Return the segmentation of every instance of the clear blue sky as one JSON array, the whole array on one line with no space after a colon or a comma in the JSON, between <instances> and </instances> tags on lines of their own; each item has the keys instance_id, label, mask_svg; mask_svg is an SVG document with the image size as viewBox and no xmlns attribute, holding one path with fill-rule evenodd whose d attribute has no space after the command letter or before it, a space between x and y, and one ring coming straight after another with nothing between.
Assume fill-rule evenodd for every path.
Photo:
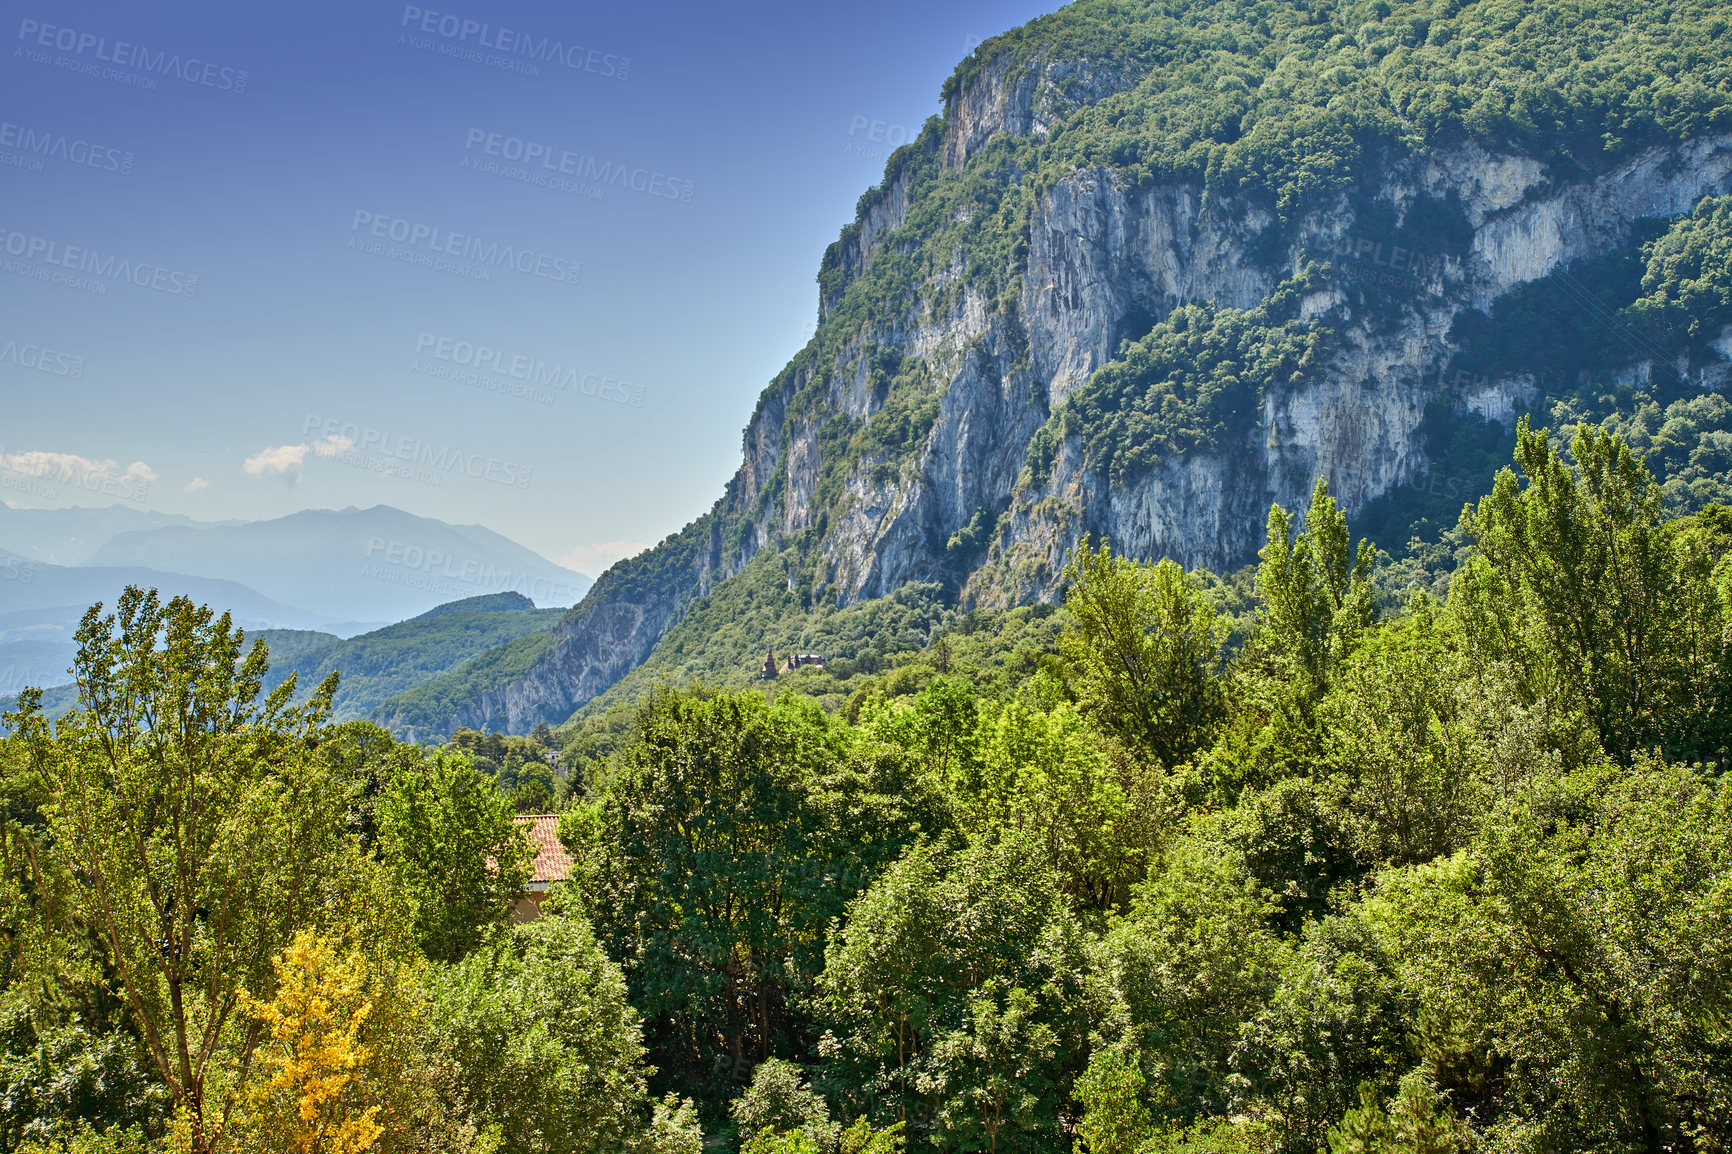
<instances>
[{"instance_id":1,"label":"clear blue sky","mask_svg":"<svg viewBox=\"0 0 1732 1154\"><path fill-rule=\"evenodd\" d=\"M591 573L634 544L652 543L707 509L738 462L739 433L761 388L811 333L817 264L890 149L938 109L940 84L976 42L1057 6L1021 0L792 5L315 2L290 5L27 2L6 5L0 102L0 498L21 505L133 503L205 519L272 517L303 508L385 503L455 522L479 522Z\"/></svg>"}]
</instances>

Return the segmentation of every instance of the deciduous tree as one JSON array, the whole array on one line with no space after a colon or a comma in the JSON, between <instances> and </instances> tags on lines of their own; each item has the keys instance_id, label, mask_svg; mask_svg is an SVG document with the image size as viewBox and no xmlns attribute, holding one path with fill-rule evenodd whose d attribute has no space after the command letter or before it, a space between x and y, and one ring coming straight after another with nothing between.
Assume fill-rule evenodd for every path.
<instances>
[{"instance_id":1,"label":"deciduous tree","mask_svg":"<svg viewBox=\"0 0 1732 1154\"><path fill-rule=\"evenodd\" d=\"M28 706L16 722L48 787L50 833L66 867L64 915L95 932L104 965L123 994L156 1074L170 1090L195 1154L221 1148L237 1096L249 1073L263 1025L241 1012L242 989L273 997L277 980L271 960L296 934L337 907L349 853L341 836L344 799L313 753L326 720L336 679L328 679L305 706L293 707L293 680L260 699L267 652L259 643L243 655L243 636L229 621L178 597L163 606L155 593L129 586L110 617L92 607L78 629L75 665L81 705L54 729Z\"/></svg>"},{"instance_id":2,"label":"deciduous tree","mask_svg":"<svg viewBox=\"0 0 1732 1154\"><path fill-rule=\"evenodd\" d=\"M498 794L490 777L479 772L465 753L440 751L404 766L394 777L377 811L386 857L401 869L418 904L416 923L422 949L433 960L458 961L492 928L506 923L528 877L535 857L524 832L516 825L511 799Z\"/></svg>"},{"instance_id":3,"label":"deciduous tree","mask_svg":"<svg viewBox=\"0 0 1732 1154\"><path fill-rule=\"evenodd\" d=\"M1076 625L1062 639L1062 651L1079 700L1101 725L1166 765L1183 759L1199 745L1222 710L1217 678L1223 631L1212 609L1177 564L1167 559L1148 567L1113 555L1106 543L1091 549L1086 538L1066 566L1066 606Z\"/></svg>"}]
</instances>

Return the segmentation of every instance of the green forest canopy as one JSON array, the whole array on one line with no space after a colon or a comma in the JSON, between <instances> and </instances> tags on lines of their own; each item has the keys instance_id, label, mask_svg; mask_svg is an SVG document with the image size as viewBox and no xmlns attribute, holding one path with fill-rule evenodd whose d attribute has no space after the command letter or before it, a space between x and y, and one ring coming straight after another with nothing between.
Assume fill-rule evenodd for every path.
<instances>
[{"instance_id":1,"label":"green forest canopy","mask_svg":"<svg viewBox=\"0 0 1732 1154\"><path fill-rule=\"evenodd\" d=\"M331 724L331 681L298 706L292 684L264 694L266 654L205 610L131 590L109 617L94 609L79 632L81 709L51 725L26 693L0 749L6 807L1 1132L9 1149L639 1151L697 1154L703 1133L757 1154L937 1151L1224 1151L1715 1150L1732 1140L1732 635L1732 511L1666 517L1663 492L1620 437L1584 425L1565 458L1543 432L1520 430L1514 465L1463 519L1464 554L1441 603L1424 593L1382 611L1370 553L1320 484L1304 522L1275 507L1251 590L1090 546L1073 557L1064 611L956 626L869 679L832 713L792 682L764 690L657 689L625 718L570 735L563 762L540 740L468 734L442 750L403 745L367 723ZM529 851L512 826L513 795L541 806L554 769L573 874L532 926L508 924Z\"/></svg>"}]
</instances>

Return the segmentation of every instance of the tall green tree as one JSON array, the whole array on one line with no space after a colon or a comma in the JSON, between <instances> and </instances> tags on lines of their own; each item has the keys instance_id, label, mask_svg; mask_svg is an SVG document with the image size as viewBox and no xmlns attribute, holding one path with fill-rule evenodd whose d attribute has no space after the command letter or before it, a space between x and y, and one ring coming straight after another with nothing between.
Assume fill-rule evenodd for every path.
<instances>
[{"instance_id":1,"label":"tall green tree","mask_svg":"<svg viewBox=\"0 0 1732 1154\"><path fill-rule=\"evenodd\" d=\"M1138 890L1128 913L1105 935L1100 952L1101 979L1111 994L1113 1007L1104 1024L1128 1060L1136 1064L1136 1076L1119 1078L1131 1085L1156 1125L1181 1128L1230 1113L1234 1102L1231 1059L1244 1025L1254 1019L1276 986L1291 952L1271 926L1277 911L1272 894L1248 874L1240 854L1201 833L1167 846L1160 865ZM1135 1117L1138 1112L1121 1103L1120 1111Z\"/></svg>"},{"instance_id":2,"label":"tall green tree","mask_svg":"<svg viewBox=\"0 0 1732 1154\"><path fill-rule=\"evenodd\" d=\"M501 1154L584 1154L602 1149L638 1154L695 1154L701 1138L689 1102L649 1100L638 1014L627 1000L623 975L597 944L589 926L581 918L550 917L496 933L456 964L439 970L433 981L434 1035L443 1057L457 1070L452 1106L480 1129L497 1126Z\"/></svg>"},{"instance_id":3,"label":"tall green tree","mask_svg":"<svg viewBox=\"0 0 1732 1154\"><path fill-rule=\"evenodd\" d=\"M1282 967L1279 980L1256 1016L1243 1027L1231 1060L1245 1100L1269 1107L1288 1149L1311 1151L1324 1147L1328 1131L1353 1104L1355 1089L1363 1081L1391 1088L1414 1061L1410 1027L1415 1011L1413 992L1403 984L1386 947L1356 907L1306 923L1301 939Z\"/></svg>"},{"instance_id":4,"label":"tall green tree","mask_svg":"<svg viewBox=\"0 0 1732 1154\"><path fill-rule=\"evenodd\" d=\"M397 772L378 808L378 820L387 858L401 869L417 904L416 927L422 950L433 960L456 961L476 946L491 928L506 923L529 875L535 857L526 835L517 825L511 800L496 791L492 778L476 769L468 754L444 750L412 760Z\"/></svg>"},{"instance_id":5,"label":"tall green tree","mask_svg":"<svg viewBox=\"0 0 1732 1154\"><path fill-rule=\"evenodd\" d=\"M1663 525L1662 495L1644 465L1621 439L1585 425L1579 428L1571 448L1573 467L1550 445L1545 432L1521 423L1515 456L1522 475L1501 471L1493 492L1463 517L1477 551L1452 582L1451 601L1479 660L1507 664L1527 701L1580 710L1592 721L1606 749L1619 758L1653 746L1700 751L1705 694L1725 672L1725 638L1699 566L1693 572L1674 532Z\"/></svg>"},{"instance_id":6,"label":"tall green tree","mask_svg":"<svg viewBox=\"0 0 1732 1154\"><path fill-rule=\"evenodd\" d=\"M101 964L124 998L155 1074L169 1090L196 1154L221 1148L235 1100L259 1041L259 1024L239 1011L241 990L268 997L276 981L271 959L302 928L342 907L342 879L356 860L340 833L346 799L323 771L315 750L328 715L336 678L327 679L304 707L292 707L293 680L260 699L268 654L260 642L243 654L243 634L229 620L180 597L163 606L155 593L129 586L111 616L94 606L80 623L74 667L81 705L51 730L30 697L14 720L47 787L49 831L60 866L61 902L47 908L76 931L87 927L99 946Z\"/></svg>"},{"instance_id":7,"label":"tall green tree","mask_svg":"<svg viewBox=\"0 0 1732 1154\"><path fill-rule=\"evenodd\" d=\"M956 807L972 837L989 839L1011 830L1025 831L1044 843L1066 893L1079 910L1103 911L1124 902L1146 868L1167 822L1169 805L1157 765L1101 737L1068 702L1039 713L1014 700L982 704L974 744L979 764L978 789L955 797Z\"/></svg>"},{"instance_id":8,"label":"tall green tree","mask_svg":"<svg viewBox=\"0 0 1732 1154\"><path fill-rule=\"evenodd\" d=\"M1477 718L1457 690L1469 680L1460 667L1461 655L1445 640L1438 612L1421 602L1409 616L1382 629L1344 663L1336 683L1320 707L1327 734L1326 759L1345 810L1352 815L1357 852L1366 864L1419 862L1460 848L1471 834L1474 817L1486 805L1491 775Z\"/></svg>"},{"instance_id":9,"label":"tall green tree","mask_svg":"<svg viewBox=\"0 0 1732 1154\"><path fill-rule=\"evenodd\" d=\"M1272 787L1288 776L1319 774L1327 755L1316 711L1336 674L1377 620L1371 582L1375 551L1364 539L1354 549L1345 516L1319 478L1301 529L1278 503L1269 508L1265 542L1255 574L1257 612L1247 644L1227 672L1226 709L1214 743L1198 757L1199 783L1211 805L1233 805L1245 791Z\"/></svg>"},{"instance_id":10,"label":"tall green tree","mask_svg":"<svg viewBox=\"0 0 1732 1154\"><path fill-rule=\"evenodd\" d=\"M624 968L635 1002L647 1016L657 1065L708 1086L715 1095L767 1056L799 1056L808 1043L800 999L821 967L829 923L913 833L909 801L919 792L902 773L907 762L868 748L857 758L845 730L806 699L788 696L771 705L756 693L701 695L660 692L641 709L636 737L611 766L599 800L581 814L593 840L572 847L593 860L597 930Z\"/></svg>"},{"instance_id":11,"label":"tall green tree","mask_svg":"<svg viewBox=\"0 0 1732 1154\"><path fill-rule=\"evenodd\" d=\"M1149 567L1112 554L1106 542L1093 549L1085 538L1067 564L1065 605L1075 625L1061 639L1061 650L1079 702L1103 728L1167 765L1183 759L1201 744L1222 708L1217 676L1224 633L1212 609L1176 562L1165 559Z\"/></svg>"},{"instance_id":12,"label":"tall green tree","mask_svg":"<svg viewBox=\"0 0 1732 1154\"><path fill-rule=\"evenodd\" d=\"M730 1113L738 1129L742 1151L779 1135L797 1130L818 1154L835 1154L842 1128L833 1121L824 1098L810 1086L804 1073L798 1065L781 1059L769 1059L756 1067L749 1088L730 1103Z\"/></svg>"},{"instance_id":13,"label":"tall green tree","mask_svg":"<svg viewBox=\"0 0 1732 1154\"><path fill-rule=\"evenodd\" d=\"M1278 505L1271 505L1257 576L1257 590L1263 604L1261 622L1264 641L1284 668L1321 690L1376 616L1368 584L1376 553L1365 539L1354 550L1345 517L1320 477L1315 486L1303 529L1295 533L1292 517Z\"/></svg>"},{"instance_id":14,"label":"tall green tree","mask_svg":"<svg viewBox=\"0 0 1732 1154\"><path fill-rule=\"evenodd\" d=\"M820 985L829 1081L856 1112L883 1122L900 1121L941 1148L963 1150L1064 1150L1069 1146L1059 1116L1087 1056L1084 939L1042 847L1032 837L1010 835L957 850L929 843L912 849L850 905L843 933L830 944Z\"/></svg>"}]
</instances>

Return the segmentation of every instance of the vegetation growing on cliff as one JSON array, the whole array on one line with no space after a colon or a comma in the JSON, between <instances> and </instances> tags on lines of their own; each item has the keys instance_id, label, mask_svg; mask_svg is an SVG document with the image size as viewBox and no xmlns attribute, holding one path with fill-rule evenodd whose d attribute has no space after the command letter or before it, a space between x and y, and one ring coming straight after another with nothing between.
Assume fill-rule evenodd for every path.
<instances>
[{"instance_id":1,"label":"vegetation growing on cliff","mask_svg":"<svg viewBox=\"0 0 1732 1154\"><path fill-rule=\"evenodd\" d=\"M984 43L947 83L946 95L960 92L988 68L1039 69L1062 63L1060 87L1087 85L1089 73L1117 73L1135 83L1056 125L1048 149L1051 168L1110 166L1137 180L1195 179L1218 194L1249 193L1288 214L1312 198L1344 189L1384 150L1478 138L1589 171L1654 143L1678 141L1732 126L1726 15L1704 0L1654 4L1552 0L1548 3L1358 0L1287 5L1248 0L1179 4L1084 0Z\"/></svg>"},{"instance_id":2,"label":"vegetation growing on cliff","mask_svg":"<svg viewBox=\"0 0 1732 1154\"><path fill-rule=\"evenodd\" d=\"M372 716L386 722L399 731L422 735L431 740L454 732L460 712L470 709L490 692L511 683L528 671L553 647L554 635L551 630L528 634L488 650L461 665L395 697L389 698L376 707Z\"/></svg>"},{"instance_id":3,"label":"vegetation growing on cliff","mask_svg":"<svg viewBox=\"0 0 1732 1154\"><path fill-rule=\"evenodd\" d=\"M1120 348L1119 355L1068 396L1040 436L1045 439L1030 451L1030 483L1041 485L1052 460L1047 445L1073 435L1090 464L1115 481L1135 477L1161 462L1195 450L1244 441L1261 416L1263 398L1270 389L1301 387L1322 370L1331 349L1331 328L1317 321L1302 322L1289 316L1302 291L1296 282L1254 310L1217 309L1205 304L1182 305L1143 337Z\"/></svg>"},{"instance_id":4,"label":"vegetation growing on cliff","mask_svg":"<svg viewBox=\"0 0 1732 1154\"><path fill-rule=\"evenodd\" d=\"M1709 346L1732 316L1732 197L1704 198L1691 213L1664 227L1651 222L1629 246L1521 286L1494 304L1489 314L1465 313L1454 328L1459 350L1443 373L1448 380L1470 384L1500 377L1530 377L1536 392L1532 408L1558 430L1560 448L1567 445L1579 424L1602 425L1621 434L1659 479L1666 508L1674 515L1693 512L1713 503L1732 504L1732 409L1720 391L1704 387L1704 374L1722 360ZM1495 469L1513 446L1513 430L1436 407L1422 425L1432 472L1375 503L1364 515L1368 531L1381 547L1399 555L1410 533L1435 541L1439 531L1453 524L1465 501L1489 491ZM1628 367L1639 360L1652 362L1652 372L1640 376Z\"/></svg>"},{"instance_id":5,"label":"vegetation growing on cliff","mask_svg":"<svg viewBox=\"0 0 1732 1154\"><path fill-rule=\"evenodd\" d=\"M1035 205L1058 181L1082 171L1125 185L1194 184L1209 198L1240 198L1248 222L1267 212L1270 225L1245 237L1249 252L1274 284L1313 261L1307 279L1341 288L1358 319L1397 316L1404 293L1427 289L1443 258L1461 258L1472 233L1458 203L1419 197L1400 214L1368 193L1405 156L1469 141L1542 159L1558 179L1590 178L1642 149L1732 128L1727 18L1710 3L1613 4L1354 0L1290 6L1242 0L1173 5L1085 0L982 44L944 87L959 117L969 93L1035 84L1038 132L977 139L964 163L953 168L945 137L961 125L935 120L888 161L882 186L860 198L861 217L908 206L867 252L857 223L827 253L820 279L824 323L792 366L804 384L792 397L782 432L829 423L812 523L825 528L850 501L842 479L858 471L885 485L923 448L948 370L890 374L872 388L885 409L865 423L833 414L825 396L869 361L915 326L945 319L967 299L1017 325ZM1038 487L1067 436L1109 477L1120 480L1187 452L1237 445L1253 435L1259 399L1272 384L1302 384L1323 370L1340 316L1297 318L1293 287L1245 312L1184 300L1156 326L1134 325L1129 344L1070 397L1028 448L1029 480ZM1672 232L1660 250L1631 249L1517 291L1484 326L1463 320L1460 357L1439 374L1535 371L1546 378L1533 410L1544 419L1584 376L1612 374L1635 359L1695 348L1717 335L1726 313L1724 209L1708 208ZM1305 213L1345 199L1360 231L1428 255L1424 272L1394 288L1356 272L1336 254L1308 251L1294 227ZM1384 511L1386 549L1453 523L1456 507ZM1488 470L1442 461L1447 478L1481 492Z\"/></svg>"},{"instance_id":6,"label":"vegetation growing on cliff","mask_svg":"<svg viewBox=\"0 0 1732 1154\"><path fill-rule=\"evenodd\" d=\"M1518 287L1494 303L1488 315L1472 311L1459 315L1451 335L1458 351L1440 371L1441 381L1461 387L1524 376L1534 383L1530 411L1550 419L1565 446L1579 423L1607 424L1647 457L1673 514L1732 501L1732 413L1721 393L1705 388L1701 373L1723 361L1710 344L1732 320L1732 197L1704 198L1693 212L1670 223L1648 222L1629 245ZM1314 266L1257 309L1244 312L1184 305L1072 392L1030 446L1027 485L1042 486L1060 443L1071 436L1089 464L1114 479L1146 471L1162 459L1244 443L1251 436L1264 392L1277 383L1301 388L1323 370L1332 330L1325 323L1277 320L1317 270ZM1365 530L1380 547L1399 558L1415 535L1430 545L1455 522L1464 503L1489 491L1495 470L1514 447L1513 418L1500 423L1455 410L1446 394L1428 410L1420 428L1431 469L1364 510ZM1627 368L1639 360L1655 363L1651 376L1640 380Z\"/></svg>"},{"instance_id":7,"label":"vegetation growing on cliff","mask_svg":"<svg viewBox=\"0 0 1732 1154\"><path fill-rule=\"evenodd\" d=\"M593 721L608 717L616 707L643 699L657 685L677 687L698 683L735 689L758 681L765 653L774 653L781 664L791 652L823 654L825 666L800 668L775 680L775 690L813 697L829 710L854 709L870 687L890 685L892 693L914 691L936 672L947 672L951 664L967 665L989 681L1008 663L1021 668L1056 645L1055 607L1032 606L1005 613L959 613L941 584L911 583L889 596L838 609L833 603L810 605L788 586L788 567L799 560L793 549L781 554L766 549L739 574L700 599L667 633L647 660L585 706L560 732L565 741L579 740Z\"/></svg>"}]
</instances>

